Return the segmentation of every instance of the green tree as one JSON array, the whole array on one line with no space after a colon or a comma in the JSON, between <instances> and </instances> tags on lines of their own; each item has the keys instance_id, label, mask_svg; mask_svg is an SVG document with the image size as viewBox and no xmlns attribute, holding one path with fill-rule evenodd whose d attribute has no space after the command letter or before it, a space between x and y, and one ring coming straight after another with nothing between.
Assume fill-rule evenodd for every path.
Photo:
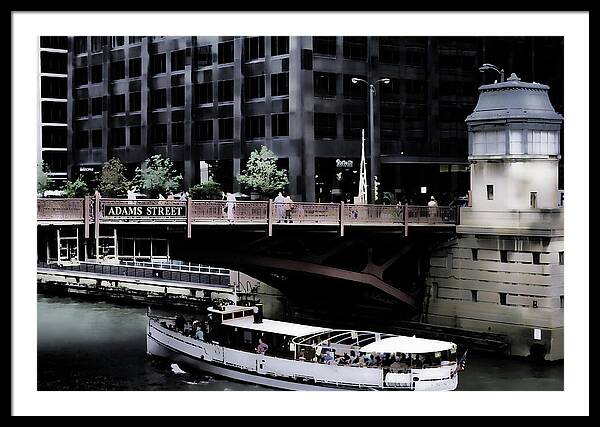
<instances>
[{"instance_id":1,"label":"green tree","mask_svg":"<svg viewBox=\"0 0 600 427\"><path fill-rule=\"evenodd\" d=\"M113 158L103 164L100 180L99 189L102 196L111 197L125 196L131 184L125 177L125 167L118 158Z\"/></svg>"},{"instance_id":2,"label":"green tree","mask_svg":"<svg viewBox=\"0 0 600 427\"><path fill-rule=\"evenodd\" d=\"M154 155L142 163L141 167L136 168L136 174L134 179L134 183L140 191L145 193L152 198L156 198L161 194L165 195L170 192L176 192L180 190L183 178L176 171L172 161L168 158L164 158L160 155Z\"/></svg>"},{"instance_id":3,"label":"green tree","mask_svg":"<svg viewBox=\"0 0 600 427\"><path fill-rule=\"evenodd\" d=\"M49 187L49 180L47 164L42 161L37 164L37 190L38 194L43 194Z\"/></svg>"},{"instance_id":4,"label":"green tree","mask_svg":"<svg viewBox=\"0 0 600 427\"><path fill-rule=\"evenodd\" d=\"M89 194L89 190L87 184L79 178L75 181L68 181L62 188L63 193L64 197L71 198L81 198Z\"/></svg>"},{"instance_id":5,"label":"green tree","mask_svg":"<svg viewBox=\"0 0 600 427\"><path fill-rule=\"evenodd\" d=\"M262 146L260 150L256 150L251 153L245 169L240 175L239 182L243 185L265 196L269 197L273 196L276 192L285 188L288 184L287 170L277 168L277 156L270 150L266 146Z\"/></svg>"},{"instance_id":6,"label":"green tree","mask_svg":"<svg viewBox=\"0 0 600 427\"><path fill-rule=\"evenodd\" d=\"M222 190L220 184L216 182L210 180L201 184L197 184L190 188L190 195L192 199L199 200L220 200L222 197Z\"/></svg>"}]
</instances>

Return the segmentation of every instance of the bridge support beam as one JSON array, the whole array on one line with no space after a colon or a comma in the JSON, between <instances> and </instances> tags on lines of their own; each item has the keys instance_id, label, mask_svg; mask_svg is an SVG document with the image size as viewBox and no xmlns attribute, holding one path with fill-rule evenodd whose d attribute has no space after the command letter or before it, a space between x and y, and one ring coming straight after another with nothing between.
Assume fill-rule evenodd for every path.
<instances>
[{"instance_id":1,"label":"bridge support beam","mask_svg":"<svg viewBox=\"0 0 600 427\"><path fill-rule=\"evenodd\" d=\"M268 228L267 233L268 237L272 237L273 219L272 215L273 205L273 201L269 198L267 209L267 218Z\"/></svg>"},{"instance_id":2,"label":"bridge support beam","mask_svg":"<svg viewBox=\"0 0 600 427\"><path fill-rule=\"evenodd\" d=\"M344 213L344 203L345 202L341 201L339 207L339 216L340 232L340 236L343 237L344 235L345 218Z\"/></svg>"}]
</instances>

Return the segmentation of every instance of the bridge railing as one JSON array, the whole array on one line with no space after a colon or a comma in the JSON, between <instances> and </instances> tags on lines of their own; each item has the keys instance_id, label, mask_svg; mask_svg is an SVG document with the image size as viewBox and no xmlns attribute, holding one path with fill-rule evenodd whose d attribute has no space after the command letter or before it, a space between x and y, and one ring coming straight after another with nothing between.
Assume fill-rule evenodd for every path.
<instances>
[{"instance_id":1,"label":"bridge railing","mask_svg":"<svg viewBox=\"0 0 600 427\"><path fill-rule=\"evenodd\" d=\"M271 214L273 223L285 223L291 220L294 223L327 224L339 224L339 214L340 204L332 204L301 202L293 202L291 205L291 210L286 210L286 203L272 203L272 210Z\"/></svg>"},{"instance_id":2,"label":"bridge railing","mask_svg":"<svg viewBox=\"0 0 600 427\"><path fill-rule=\"evenodd\" d=\"M349 225L356 224L400 224L404 222L404 206L382 205L363 205L347 204L349 205L344 205L342 215L344 215L345 223Z\"/></svg>"},{"instance_id":3,"label":"bridge railing","mask_svg":"<svg viewBox=\"0 0 600 427\"><path fill-rule=\"evenodd\" d=\"M434 207L412 206L410 205L406 207L405 219L410 224L441 224L456 224L456 212L457 208L453 207L446 207L442 206Z\"/></svg>"}]
</instances>

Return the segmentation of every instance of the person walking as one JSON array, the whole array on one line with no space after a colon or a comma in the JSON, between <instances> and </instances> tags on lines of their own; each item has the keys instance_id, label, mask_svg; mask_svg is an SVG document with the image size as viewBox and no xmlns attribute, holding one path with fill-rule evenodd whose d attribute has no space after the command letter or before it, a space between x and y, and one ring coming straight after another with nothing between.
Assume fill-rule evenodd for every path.
<instances>
[{"instance_id":1,"label":"person walking","mask_svg":"<svg viewBox=\"0 0 600 427\"><path fill-rule=\"evenodd\" d=\"M289 195L285 197L284 207L285 211L285 222L293 223L292 218L293 202L290 196L291 195Z\"/></svg>"},{"instance_id":2,"label":"person walking","mask_svg":"<svg viewBox=\"0 0 600 427\"><path fill-rule=\"evenodd\" d=\"M226 205L227 213L227 218L231 223L234 219L234 215L235 203L236 199L234 194L230 193L227 193L227 201Z\"/></svg>"},{"instance_id":3,"label":"person walking","mask_svg":"<svg viewBox=\"0 0 600 427\"><path fill-rule=\"evenodd\" d=\"M280 223L284 216L284 211L285 213L284 207L285 199L282 194L282 192L279 192L277 196L275 197L274 201L276 209L276 212L277 222Z\"/></svg>"},{"instance_id":4,"label":"person walking","mask_svg":"<svg viewBox=\"0 0 600 427\"><path fill-rule=\"evenodd\" d=\"M437 210L438 204L434 196L431 196L431 200L428 203L429 222L433 222L434 221L434 217L437 216Z\"/></svg>"}]
</instances>

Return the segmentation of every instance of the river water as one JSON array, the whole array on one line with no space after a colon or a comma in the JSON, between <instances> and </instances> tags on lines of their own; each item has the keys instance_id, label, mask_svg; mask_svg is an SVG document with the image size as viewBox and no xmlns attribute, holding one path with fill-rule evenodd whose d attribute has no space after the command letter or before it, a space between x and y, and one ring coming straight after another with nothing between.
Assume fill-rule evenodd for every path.
<instances>
[{"instance_id":1,"label":"river water","mask_svg":"<svg viewBox=\"0 0 600 427\"><path fill-rule=\"evenodd\" d=\"M38 294L38 354L38 390L262 390L268 390L260 386L245 384L214 377L197 372L187 372L165 360L150 358L146 353L145 329L146 311L145 307ZM563 390L563 362L535 363L527 359L502 357L486 353L469 352L466 369L460 375L458 390L521 390L528 391ZM153 309L153 313L173 315L172 311Z\"/></svg>"}]
</instances>

